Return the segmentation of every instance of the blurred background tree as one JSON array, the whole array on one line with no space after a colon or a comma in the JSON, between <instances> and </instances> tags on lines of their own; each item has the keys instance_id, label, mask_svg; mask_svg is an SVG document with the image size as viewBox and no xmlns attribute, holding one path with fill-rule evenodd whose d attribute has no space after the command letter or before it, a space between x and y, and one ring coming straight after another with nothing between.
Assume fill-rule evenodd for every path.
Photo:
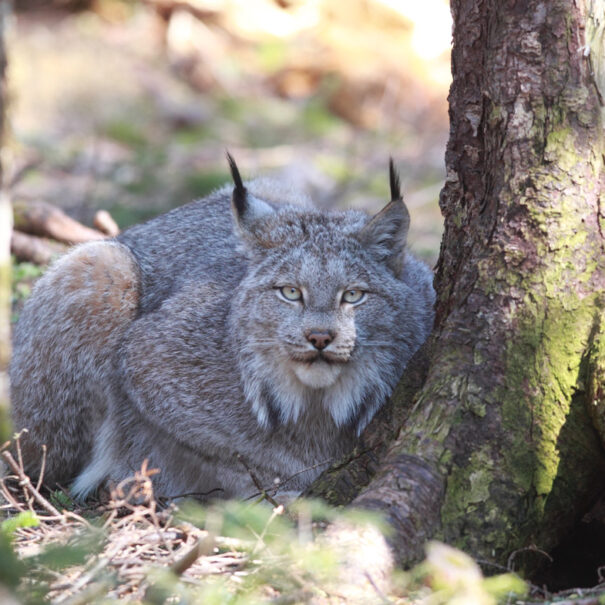
<instances>
[{"instance_id":1,"label":"blurred background tree","mask_svg":"<svg viewBox=\"0 0 605 605\"><path fill-rule=\"evenodd\" d=\"M0 445L11 436L9 413L9 392L8 367L11 351L10 340L11 288L11 269L10 246L12 223L12 211L9 197L5 191L2 164L2 157L0 154ZM3 0L0 4L0 149L3 141L6 96L5 77L6 64L5 45L5 24L9 9L9 3Z\"/></svg>"}]
</instances>

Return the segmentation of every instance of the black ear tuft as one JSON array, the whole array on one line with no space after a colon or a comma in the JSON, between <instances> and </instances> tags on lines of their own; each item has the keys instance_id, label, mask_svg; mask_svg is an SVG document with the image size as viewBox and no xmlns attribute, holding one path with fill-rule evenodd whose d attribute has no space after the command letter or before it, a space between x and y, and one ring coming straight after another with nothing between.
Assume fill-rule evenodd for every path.
<instances>
[{"instance_id":1,"label":"black ear tuft","mask_svg":"<svg viewBox=\"0 0 605 605\"><path fill-rule=\"evenodd\" d=\"M389 173L390 183L391 197L391 201L402 199L400 184L400 178L396 170L394 164L393 159L391 156L389 159Z\"/></svg>"},{"instance_id":2,"label":"black ear tuft","mask_svg":"<svg viewBox=\"0 0 605 605\"><path fill-rule=\"evenodd\" d=\"M230 153L226 151L226 155L230 168L232 177L235 185L231 196L231 207L237 230L243 242L250 244L254 247L270 247L269 244L272 240L262 228L263 218L274 213L274 208L268 203L250 193L244 185L236 164ZM253 185L252 190L257 189Z\"/></svg>"},{"instance_id":3,"label":"black ear tuft","mask_svg":"<svg viewBox=\"0 0 605 605\"><path fill-rule=\"evenodd\" d=\"M235 208L238 214L242 215L246 209L247 199L247 191L243 184L238 168L231 154L227 150L226 155L229 165L233 181L235 185L232 197Z\"/></svg>"}]
</instances>

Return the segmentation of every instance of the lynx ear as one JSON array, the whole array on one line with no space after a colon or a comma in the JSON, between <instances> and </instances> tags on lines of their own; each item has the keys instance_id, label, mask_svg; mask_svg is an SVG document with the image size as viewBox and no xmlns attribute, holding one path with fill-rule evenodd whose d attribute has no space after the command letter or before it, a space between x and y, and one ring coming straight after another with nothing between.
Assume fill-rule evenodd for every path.
<instances>
[{"instance_id":1,"label":"lynx ear","mask_svg":"<svg viewBox=\"0 0 605 605\"><path fill-rule=\"evenodd\" d=\"M234 189L232 195L232 208L236 222L242 233L253 235L251 228L252 224L258 219L274 212L274 209L267 203L251 195L243 184L238 168L232 156L227 152L227 158L234 183Z\"/></svg>"},{"instance_id":2,"label":"lynx ear","mask_svg":"<svg viewBox=\"0 0 605 605\"><path fill-rule=\"evenodd\" d=\"M400 193L399 177L391 159L389 164L391 196L392 200L362 228L358 235L358 239L377 257L385 262L396 276L400 275L404 260L407 236L410 221L409 213Z\"/></svg>"}]
</instances>

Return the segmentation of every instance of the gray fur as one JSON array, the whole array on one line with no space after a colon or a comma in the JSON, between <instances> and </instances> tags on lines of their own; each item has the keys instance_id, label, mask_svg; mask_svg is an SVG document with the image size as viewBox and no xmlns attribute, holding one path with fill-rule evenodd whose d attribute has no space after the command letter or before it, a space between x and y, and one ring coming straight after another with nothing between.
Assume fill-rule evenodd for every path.
<instances>
[{"instance_id":1,"label":"gray fur","mask_svg":"<svg viewBox=\"0 0 605 605\"><path fill-rule=\"evenodd\" d=\"M145 458L162 472L154 478L157 495L171 497L193 492L214 497L247 497L257 492L247 466L267 488L279 477L284 492L302 491L330 462L347 451L393 389L410 357L426 338L432 326L434 296L431 271L405 251L408 217L403 200L394 200L372 219L358 211L323 213L306 206L300 196L269 180L248 182L231 210L231 187L128 230L115 240L81 245L59 260L38 282L15 330L11 380L15 425L30 430L22 439L26 467L35 476L40 470L41 444L48 446L45 482L74 482L73 492L82 497L107 480L118 481L132 474ZM320 353L304 335L318 332L330 335L331 341ZM341 302L344 290L365 290L365 297L356 304ZM288 301L278 289L289 285L302 291L302 301Z\"/></svg>"}]
</instances>

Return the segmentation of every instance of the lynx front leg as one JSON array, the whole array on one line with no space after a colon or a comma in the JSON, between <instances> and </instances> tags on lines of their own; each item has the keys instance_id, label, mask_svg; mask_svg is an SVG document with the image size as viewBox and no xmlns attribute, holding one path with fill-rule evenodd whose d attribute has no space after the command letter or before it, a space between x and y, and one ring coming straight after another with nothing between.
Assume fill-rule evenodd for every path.
<instances>
[{"instance_id":1,"label":"lynx front leg","mask_svg":"<svg viewBox=\"0 0 605 605\"><path fill-rule=\"evenodd\" d=\"M138 469L144 459L161 472L153 477L156 493L168 497L190 492L232 495L230 473L218 471L224 461L233 457L233 439L239 423L241 394L238 378L224 369L233 365L233 352L226 350L223 325L228 308L228 301L221 288L211 283L186 283L153 312L139 316L128 329L121 346L120 359L121 384L125 394L124 403L112 414L120 430L120 440L114 453L117 463L111 471L121 476L133 469Z\"/></svg>"},{"instance_id":2,"label":"lynx front leg","mask_svg":"<svg viewBox=\"0 0 605 605\"><path fill-rule=\"evenodd\" d=\"M60 259L38 282L22 313L15 329L13 355L10 373L14 421L16 429L28 428L21 441L27 470L35 477L39 472L43 445L47 446L45 483L69 482L90 457L93 439L101 424L107 407L107 394L116 378L113 360L123 333L135 316L138 302L139 272L134 258L126 247L116 242L105 241L84 244Z\"/></svg>"}]
</instances>

